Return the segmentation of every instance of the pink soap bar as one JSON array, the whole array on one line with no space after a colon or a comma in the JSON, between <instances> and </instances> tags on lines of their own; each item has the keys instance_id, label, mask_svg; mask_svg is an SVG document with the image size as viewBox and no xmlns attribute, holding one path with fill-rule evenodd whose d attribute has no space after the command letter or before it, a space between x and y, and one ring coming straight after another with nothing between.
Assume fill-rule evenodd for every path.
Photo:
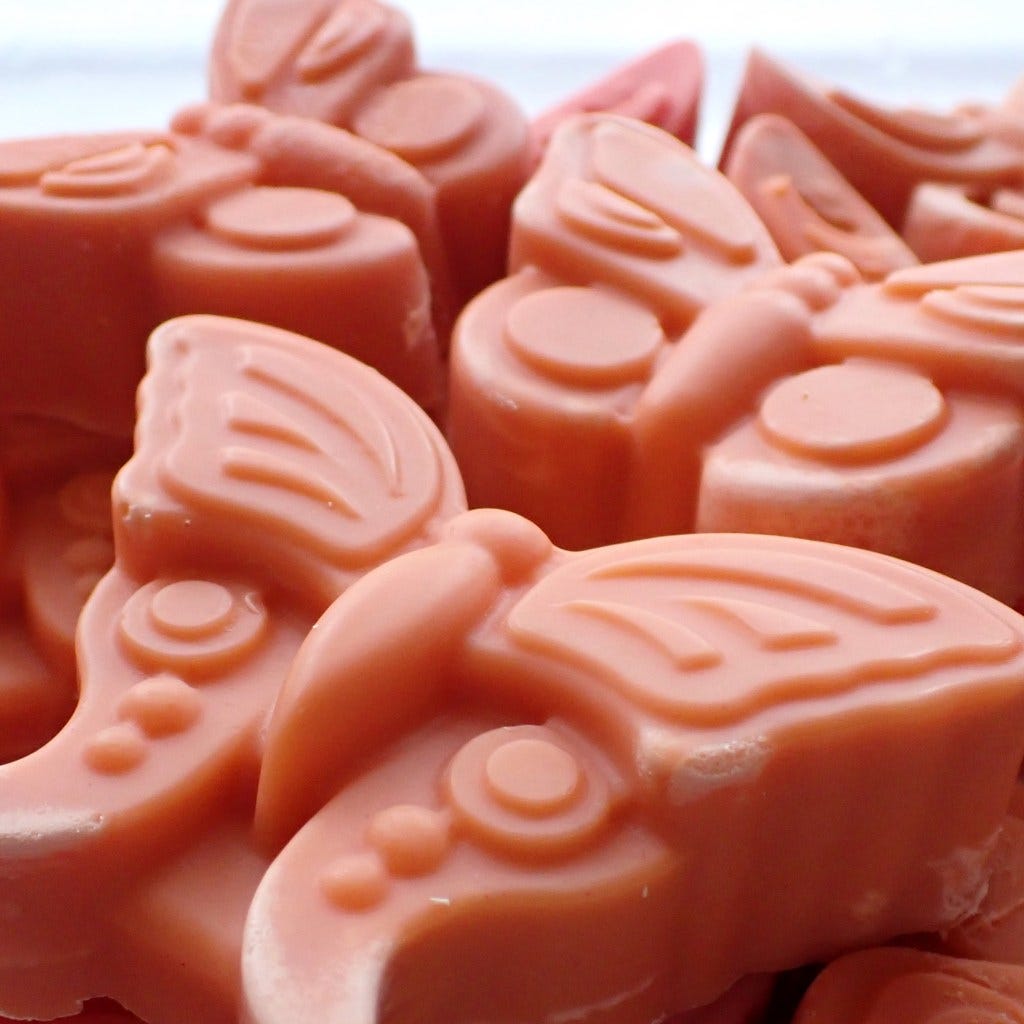
<instances>
[{"instance_id":1,"label":"pink soap bar","mask_svg":"<svg viewBox=\"0 0 1024 1024\"><path fill-rule=\"evenodd\" d=\"M463 75L422 72L416 65L411 27L402 13L376 0L319 0L298 4L282 0L229 0L217 29L209 60L210 95L216 102L252 102L280 112L320 120L349 129L414 165L436 186L441 229L455 293L460 304L503 273L508 234L509 207L529 172L529 137L526 119L512 100L490 83Z\"/></svg>"},{"instance_id":2,"label":"pink soap bar","mask_svg":"<svg viewBox=\"0 0 1024 1024\"><path fill-rule=\"evenodd\" d=\"M690 146L694 146L704 79L704 60L700 48L691 41L680 40L666 44L620 67L536 117L530 127L534 163L539 162L555 129L570 116L581 113L607 112L637 119L661 128Z\"/></svg>"},{"instance_id":3,"label":"pink soap bar","mask_svg":"<svg viewBox=\"0 0 1024 1024\"><path fill-rule=\"evenodd\" d=\"M596 1007L610 1020L639 1024L712 1003L746 976L785 969L850 947L953 924L980 903L988 862L1024 750L1024 620L1003 605L946 578L872 553L780 537L711 534L664 538L569 554L523 518L491 509L465 513L457 470L436 429L420 408L377 374L335 351L272 328L209 316L166 323L152 339L133 456L114 482L115 565L90 595L78 625L79 707L65 728L38 752L0 767L0 902L21 922L16 934L0 931L0 1010L24 1018L68 1015L86 996L108 995L152 1024L301 1024L329 1019L465 1024L502 1015L549 1024ZM765 981L749 981L704 1015L736 1024L763 998ZM908 826L904 785L920 800Z\"/></svg>"},{"instance_id":4,"label":"pink soap bar","mask_svg":"<svg viewBox=\"0 0 1024 1024\"><path fill-rule=\"evenodd\" d=\"M196 839L254 790L261 748L256 739L290 662L321 610L372 566L430 541L438 527L464 508L461 481L443 441L426 414L383 377L339 352L266 326L197 316L165 324L151 342L151 371L143 386L135 455L119 475L113 492L117 561L90 598L79 625L80 706L66 727L39 751L3 766L2 793L21 796L2 810L4 851L39 840L7 875L11 899L26 909L23 927L0 938L0 1008L15 1015L42 1018L70 1013L84 997L109 994L147 1019L221 1021L238 999L238 953L226 969L199 955L191 981L174 946L182 930L159 925L138 886L180 855L187 836ZM51 532L90 526L93 507L81 486L59 502L73 521ZM47 567L45 548L37 586L45 598L52 573L70 573L74 565ZM156 934L173 947L166 961L138 937ZM217 944L217 928L198 948L210 950ZM241 933L241 920L227 919L227 933ZM109 482L102 504L111 520ZM70 845L77 853L47 858ZM142 927L125 927L141 913ZM27 971L25 955L39 965Z\"/></svg>"},{"instance_id":5,"label":"pink soap bar","mask_svg":"<svg viewBox=\"0 0 1024 1024\"><path fill-rule=\"evenodd\" d=\"M1023 828L1024 606L1024 265L1019 252L914 265L925 260L1013 248L1023 212L1024 85L996 107L894 112L799 80L757 53L751 60L720 175L691 152L703 76L699 50L678 42L639 59L530 124L489 82L420 69L406 17L376 0L228 0L209 59L213 101L182 110L168 131L33 139L0 145L0 788L0 1010L0 1024L23 1020L94 1024L569 1024L765 1024L776 973L830 960L794 1024L881 1024L1024 1018ZM928 951L869 947L918 940Z\"/></svg>"},{"instance_id":6,"label":"pink soap bar","mask_svg":"<svg viewBox=\"0 0 1024 1024\"><path fill-rule=\"evenodd\" d=\"M956 844L957 870L946 855L919 849L979 808L951 810L949 800L963 797L964 770L995 738L993 715L969 756L955 758L958 786L926 784L920 772L932 741L946 744L973 715L949 692L950 705L931 688L941 674L982 654L932 602L961 594L1008 624L1020 621L1002 606L936 575L876 555L780 538L700 535L652 540L571 555L550 551L521 519L481 510L454 521L446 544L396 560L354 587L320 621L274 707L261 772L255 827L285 846L259 886L247 921L243 981L248 1017L263 1024L339 1016L371 1021L398 998L422 1021L447 1020L457 1005L468 1022L507 1012L515 1019L552 1020L576 1007L620 1000L621 1020L655 1020L661 1007L706 1001L737 970L777 968L902 931L920 911L953 920L976 906L984 888L985 864L1018 764L1020 736L1010 727L1004 780L975 843ZM383 671L392 705L428 707L446 694L477 707L489 691L507 708L558 709L543 725L490 724L466 710L407 737L371 773L362 772L374 740L364 723L326 714L341 698L359 702ZM433 607L406 606L386 629L388 653L344 650L340 640L382 604L395 608L443 565L451 579ZM934 794L928 828L906 828L905 803L892 779ZM452 648L430 664L396 653L415 637L416 651L438 651L440 615ZM540 966L569 942L575 955L552 975ZM925 673L913 682L888 673L909 656ZM351 781L324 804L326 778ZM514 587L497 611L487 590ZM859 643L840 641L839 628L857 628ZM479 560L481 550L500 560L496 569ZM838 809L864 807L864 822ZM824 854L839 845L850 853L839 860ZM320 951L328 949L334 969L325 973ZM851 690L839 678L873 680ZM379 721L380 736L393 735L394 723ZM993 784L991 765L974 777ZM855 664L832 661L856 650ZM860 629L879 630L873 644Z\"/></svg>"},{"instance_id":7,"label":"pink soap bar","mask_svg":"<svg viewBox=\"0 0 1024 1024\"><path fill-rule=\"evenodd\" d=\"M797 127L782 116L767 114L753 117L741 127L730 149L724 172L751 204L771 232L782 256L791 261L815 251L832 251L847 257L866 280L876 280L901 267L915 264L918 260L899 236Z\"/></svg>"},{"instance_id":8,"label":"pink soap bar","mask_svg":"<svg viewBox=\"0 0 1024 1024\"><path fill-rule=\"evenodd\" d=\"M723 156L726 161L735 136L745 122L760 113L777 113L791 120L890 224L899 229L914 186L923 181L942 181L986 188L1020 185L1022 144L1006 140L1005 133L992 129L987 114L968 108L943 115L920 109L893 110L875 105L838 88L811 80L788 69L757 49L749 55Z\"/></svg>"}]
</instances>

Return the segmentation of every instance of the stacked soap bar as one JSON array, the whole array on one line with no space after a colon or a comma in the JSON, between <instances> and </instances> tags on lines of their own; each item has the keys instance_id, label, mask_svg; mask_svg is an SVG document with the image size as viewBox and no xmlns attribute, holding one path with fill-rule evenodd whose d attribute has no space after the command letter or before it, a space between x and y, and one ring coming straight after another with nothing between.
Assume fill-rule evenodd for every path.
<instances>
[{"instance_id":1,"label":"stacked soap bar","mask_svg":"<svg viewBox=\"0 0 1024 1024\"><path fill-rule=\"evenodd\" d=\"M968 1005L1019 1015L1024 847L1017 776L1024 753L1024 621L1010 606L1024 597L1024 416L1019 361L1024 259L984 233L929 227L929 194L955 199L953 217L1008 216L1024 177L1024 118L1018 98L945 116L887 112L752 57L719 174L692 153L703 69L693 44L670 44L567 100L531 124L489 83L420 69L405 16L373 0L231 0L212 45L210 101L182 110L168 130L7 143L0 150L0 252L5 253L0 400L0 722L0 1011L14 1018L213 1024L475 1024L483 1020L538 1024L753 1024L767 1014L774 973L830 960L796 1019L938 1019Z\"/></svg>"}]
</instances>

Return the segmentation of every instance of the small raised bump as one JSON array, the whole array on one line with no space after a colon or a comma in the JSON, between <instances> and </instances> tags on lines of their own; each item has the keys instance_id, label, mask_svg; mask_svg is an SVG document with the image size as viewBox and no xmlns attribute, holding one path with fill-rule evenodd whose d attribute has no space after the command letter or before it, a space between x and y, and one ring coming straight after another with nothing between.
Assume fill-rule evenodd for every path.
<instances>
[{"instance_id":1,"label":"small raised bump","mask_svg":"<svg viewBox=\"0 0 1024 1024\"><path fill-rule=\"evenodd\" d=\"M45 172L40 181L41 190L48 195L73 198L104 198L128 195L139 192L168 177L173 170L175 159L171 148L164 143L148 145L138 142L110 152L73 161L62 168Z\"/></svg>"},{"instance_id":2,"label":"small raised bump","mask_svg":"<svg viewBox=\"0 0 1024 1024\"><path fill-rule=\"evenodd\" d=\"M118 717L135 722L149 738L159 738L173 735L186 731L198 720L201 710L201 700L196 691L180 678L166 673L143 680L131 687L118 702Z\"/></svg>"},{"instance_id":3,"label":"small raised bump","mask_svg":"<svg viewBox=\"0 0 1024 1024\"><path fill-rule=\"evenodd\" d=\"M682 235L654 212L599 183L570 178L563 183L558 192L556 207L559 216L571 227L595 241L646 257L665 259L679 255L684 247Z\"/></svg>"},{"instance_id":4,"label":"small raised bump","mask_svg":"<svg viewBox=\"0 0 1024 1024\"><path fill-rule=\"evenodd\" d=\"M665 339L657 318L645 308L609 293L590 288L560 287L532 293L516 303L508 313L505 326L505 338L510 348L532 368L550 378L567 384L601 386L615 386L641 381L647 376Z\"/></svg>"},{"instance_id":5,"label":"small raised bump","mask_svg":"<svg viewBox=\"0 0 1024 1024\"><path fill-rule=\"evenodd\" d=\"M76 475L59 490L58 504L65 521L73 526L91 533L110 536L113 532L111 506L112 475L109 471Z\"/></svg>"},{"instance_id":6,"label":"small raised bump","mask_svg":"<svg viewBox=\"0 0 1024 1024\"><path fill-rule=\"evenodd\" d=\"M268 186L248 189L223 198L213 203L206 212L206 226L216 236L226 241L249 248L273 251L290 251L316 248L334 243L343 237L355 223L357 216L354 206L344 197L335 193L313 189Z\"/></svg>"},{"instance_id":7,"label":"small raised bump","mask_svg":"<svg viewBox=\"0 0 1024 1024\"><path fill-rule=\"evenodd\" d=\"M496 748L486 759L484 774L488 790L496 800L510 809L532 816L544 816L561 811L572 803L577 796L583 778L577 761L569 752L548 741L536 738L521 738L504 744Z\"/></svg>"},{"instance_id":8,"label":"small raised bump","mask_svg":"<svg viewBox=\"0 0 1024 1024\"><path fill-rule=\"evenodd\" d=\"M770 391L760 408L758 426L776 444L799 455L834 462L863 462L898 457L924 444L938 433L947 418L946 402L941 392L926 377L898 368L880 364L846 364L820 367L784 380Z\"/></svg>"},{"instance_id":9,"label":"small raised bump","mask_svg":"<svg viewBox=\"0 0 1024 1024\"><path fill-rule=\"evenodd\" d=\"M439 159L449 155L470 140L483 123L487 109L483 94L471 83L462 79L440 76L421 76L396 83L383 90L357 115L354 127L359 135L411 162L422 162Z\"/></svg>"},{"instance_id":10,"label":"small raised bump","mask_svg":"<svg viewBox=\"0 0 1024 1024\"><path fill-rule=\"evenodd\" d=\"M856 266L848 257L836 252L817 252L803 256L792 265L800 267L811 267L818 268L830 275L840 287L848 287L862 282L863 278Z\"/></svg>"},{"instance_id":11,"label":"small raised bump","mask_svg":"<svg viewBox=\"0 0 1024 1024\"><path fill-rule=\"evenodd\" d=\"M415 877L430 873L440 865L450 848L450 827L447 815L417 805L396 805L379 812L371 819L365 838L376 850L391 874L400 877Z\"/></svg>"},{"instance_id":12,"label":"small raised bump","mask_svg":"<svg viewBox=\"0 0 1024 1024\"><path fill-rule=\"evenodd\" d=\"M514 584L526 579L551 556L554 546L544 532L531 521L514 513L498 509L476 509L460 514L451 524L448 535L454 540L464 540L482 547L492 555L499 567L505 582Z\"/></svg>"},{"instance_id":13,"label":"small raised bump","mask_svg":"<svg viewBox=\"0 0 1024 1024\"><path fill-rule=\"evenodd\" d=\"M87 765L100 774L114 775L127 773L142 763L146 756L147 747L145 738L134 723L122 722L110 726L97 733L86 742L83 749L83 757Z\"/></svg>"},{"instance_id":14,"label":"small raised bump","mask_svg":"<svg viewBox=\"0 0 1024 1024\"><path fill-rule=\"evenodd\" d=\"M340 909L353 912L367 910L379 904L387 893L389 881L387 872L379 857L373 853L362 853L339 858L327 867L320 879L321 890L329 901Z\"/></svg>"},{"instance_id":15,"label":"small raised bump","mask_svg":"<svg viewBox=\"0 0 1024 1024\"><path fill-rule=\"evenodd\" d=\"M170 122L172 130L181 134L204 137L226 148L240 150L250 145L255 135L273 116L268 110L254 105L240 104L223 105L204 103L185 108L177 113Z\"/></svg>"},{"instance_id":16,"label":"small raised bump","mask_svg":"<svg viewBox=\"0 0 1024 1024\"><path fill-rule=\"evenodd\" d=\"M760 290L779 290L784 291L798 298L810 311L818 311L826 309L834 305L841 295L841 286L825 268L798 262L780 267L770 271L759 280L756 287Z\"/></svg>"},{"instance_id":17,"label":"small raised bump","mask_svg":"<svg viewBox=\"0 0 1024 1024\"><path fill-rule=\"evenodd\" d=\"M305 47L296 61L296 70L304 81L315 82L340 71L369 49L380 36L386 26L387 18L383 9L371 0L349 0L336 8Z\"/></svg>"}]
</instances>

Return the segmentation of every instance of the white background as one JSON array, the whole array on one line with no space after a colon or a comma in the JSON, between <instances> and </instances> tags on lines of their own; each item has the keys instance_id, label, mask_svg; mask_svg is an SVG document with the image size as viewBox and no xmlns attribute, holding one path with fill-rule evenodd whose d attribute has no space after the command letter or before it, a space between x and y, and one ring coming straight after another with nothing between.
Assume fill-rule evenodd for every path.
<instances>
[{"instance_id":1,"label":"white background","mask_svg":"<svg viewBox=\"0 0 1024 1024\"><path fill-rule=\"evenodd\" d=\"M413 18L423 66L484 74L513 93L528 112L536 112L624 60L673 37L700 41L707 56L708 79L701 148L712 157L728 117L746 49L755 42L798 67L873 99L945 109L963 99L997 100L1024 71L1024 0L978 0L971 4L941 0L928 4L873 0L835 2L684 0L561 0L396 0ZM0 138L121 127L161 127L176 108L203 95L205 52L222 4L217 0L0 0Z\"/></svg>"}]
</instances>

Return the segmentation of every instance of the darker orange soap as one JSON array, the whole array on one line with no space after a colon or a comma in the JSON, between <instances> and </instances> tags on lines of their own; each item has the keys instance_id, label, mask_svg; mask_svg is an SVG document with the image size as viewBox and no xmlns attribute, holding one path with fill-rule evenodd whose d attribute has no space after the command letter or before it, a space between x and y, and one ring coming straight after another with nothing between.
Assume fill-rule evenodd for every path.
<instances>
[{"instance_id":1,"label":"darker orange soap","mask_svg":"<svg viewBox=\"0 0 1024 1024\"><path fill-rule=\"evenodd\" d=\"M690 146L694 147L704 80L704 57L699 47L689 40L678 40L664 45L629 62L538 115L530 125L534 163L539 162L554 130L566 118L579 113L607 112L637 119L661 128Z\"/></svg>"}]
</instances>

